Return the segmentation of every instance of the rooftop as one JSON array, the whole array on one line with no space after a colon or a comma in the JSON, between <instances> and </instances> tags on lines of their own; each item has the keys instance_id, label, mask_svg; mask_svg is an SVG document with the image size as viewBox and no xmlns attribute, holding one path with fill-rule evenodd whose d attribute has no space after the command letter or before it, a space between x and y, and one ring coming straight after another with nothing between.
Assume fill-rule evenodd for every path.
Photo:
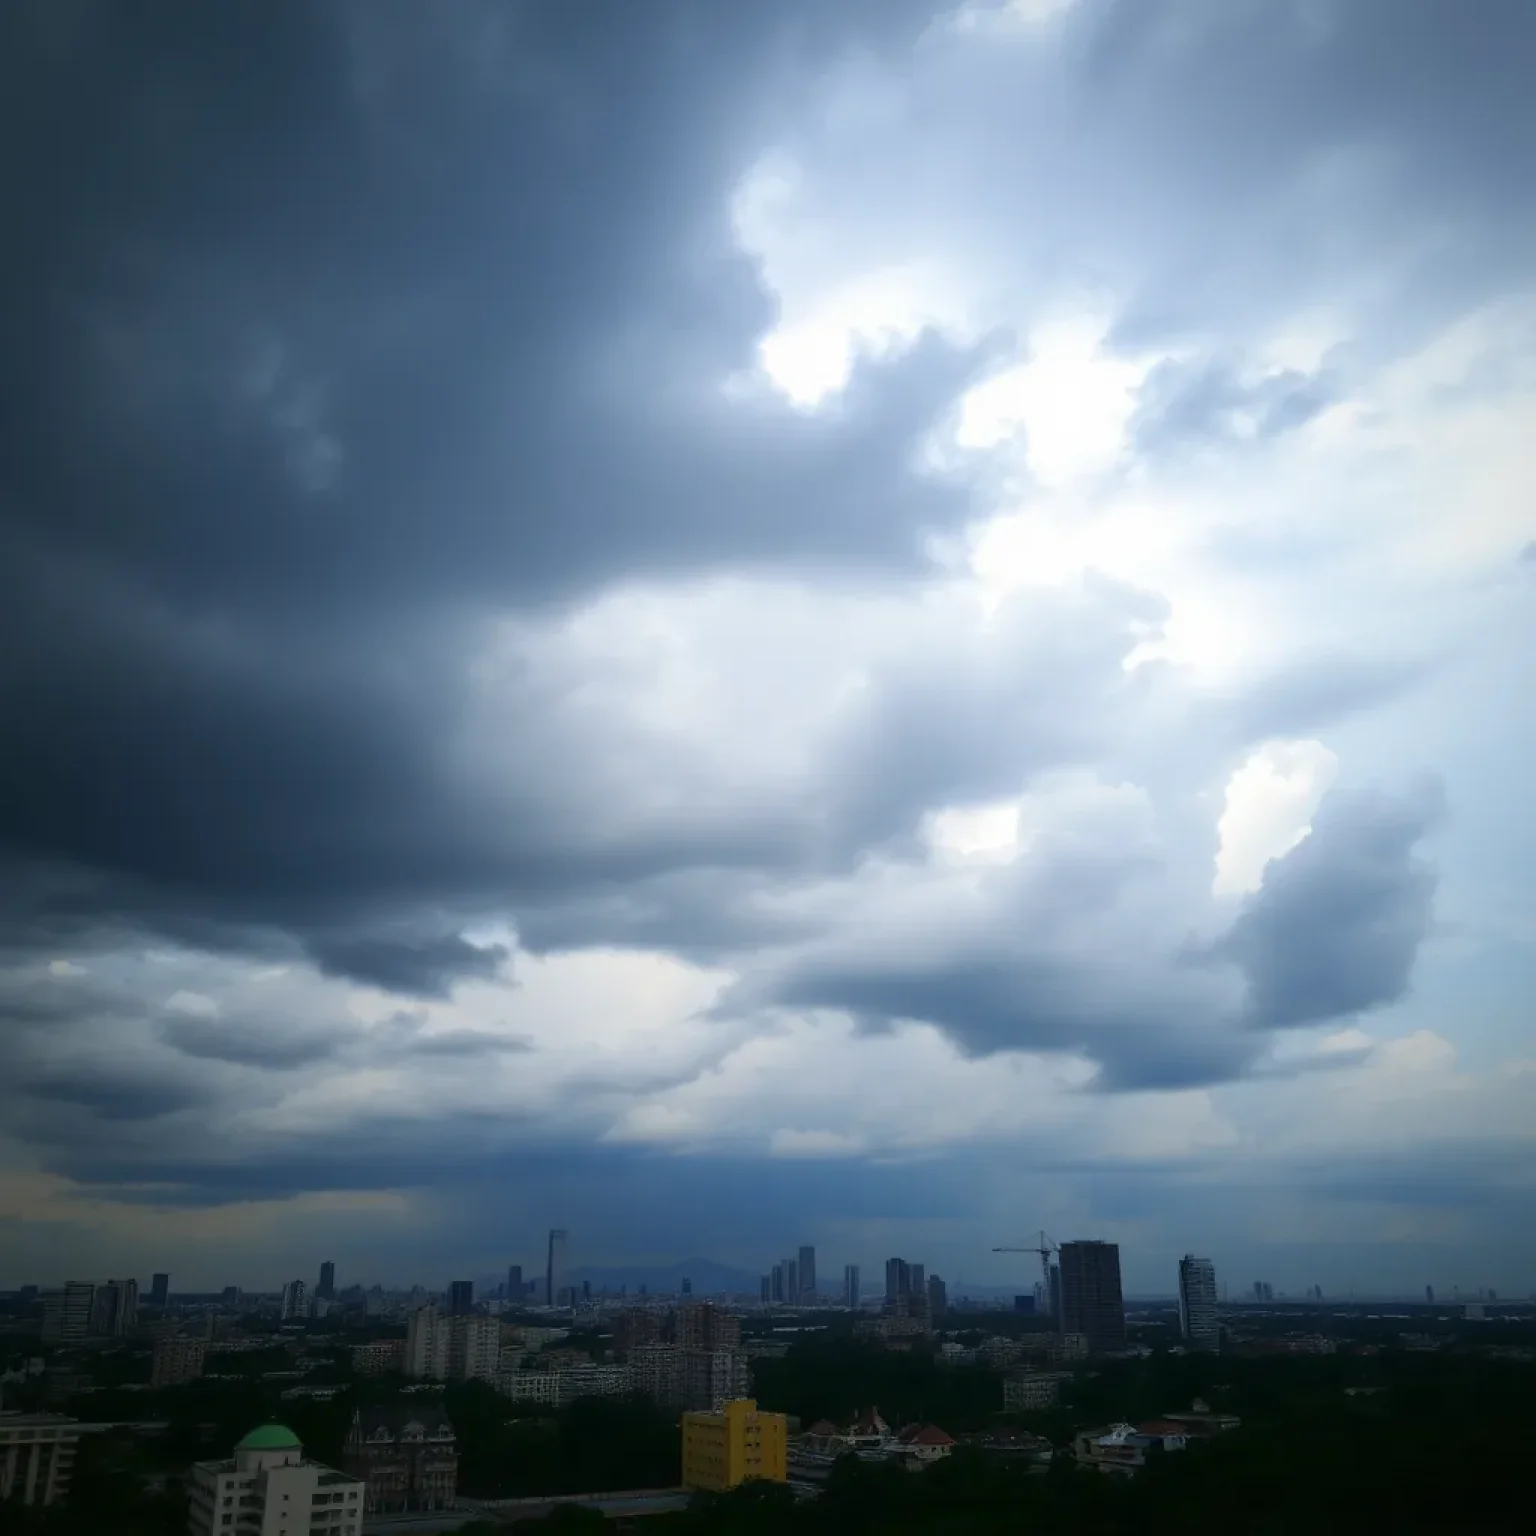
<instances>
[{"instance_id":1,"label":"rooftop","mask_svg":"<svg viewBox=\"0 0 1536 1536\"><path fill-rule=\"evenodd\" d=\"M281 1424L269 1423L253 1429L237 1443L236 1450L260 1451L277 1450L302 1450L302 1444L292 1430Z\"/></svg>"}]
</instances>

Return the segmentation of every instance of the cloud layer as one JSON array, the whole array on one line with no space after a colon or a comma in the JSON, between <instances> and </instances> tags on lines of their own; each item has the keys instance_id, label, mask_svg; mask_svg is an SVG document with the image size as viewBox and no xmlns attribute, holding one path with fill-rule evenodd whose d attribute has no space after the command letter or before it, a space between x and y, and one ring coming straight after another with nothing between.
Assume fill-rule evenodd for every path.
<instances>
[{"instance_id":1,"label":"cloud layer","mask_svg":"<svg viewBox=\"0 0 1536 1536\"><path fill-rule=\"evenodd\" d=\"M1529 1075L1517 1026L1535 978L1521 765L1536 726L1518 679L1533 637L1528 444L1536 427L1529 8L1497 0L1469 19L1447 1L937 3L905 0L625 6L587 27L556 5L313 5L144 17L86 1L12 9L0 26L1 175L18 231L0 256L6 412L0 427L0 837L0 1204L18 1281L119 1268L305 1264L327 1231L381 1275L531 1256L538 1227L572 1225L593 1261L701 1252L748 1265L804 1236L867 1262L904 1247L979 1280L1005 1226L1120 1235L1143 1285L1186 1246L1266 1267L1312 1223L1306 1284L1360 1271L1397 1284L1454 1251L1510 1285L1536 1257L1509 1236L1529 1204ZM750 1218L730 1192L747 1176L766 1192Z\"/></svg>"}]
</instances>

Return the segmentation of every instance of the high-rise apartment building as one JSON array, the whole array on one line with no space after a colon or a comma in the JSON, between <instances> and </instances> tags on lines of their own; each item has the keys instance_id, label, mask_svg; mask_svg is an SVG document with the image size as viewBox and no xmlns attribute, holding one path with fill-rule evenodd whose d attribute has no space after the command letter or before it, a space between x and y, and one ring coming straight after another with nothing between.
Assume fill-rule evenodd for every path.
<instances>
[{"instance_id":1,"label":"high-rise apartment building","mask_svg":"<svg viewBox=\"0 0 1536 1536\"><path fill-rule=\"evenodd\" d=\"M164 1309L168 1305L169 1285L169 1273L160 1272L153 1275L149 1298L150 1305Z\"/></svg>"},{"instance_id":2,"label":"high-rise apartment building","mask_svg":"<svg viewBox=\"0 0 1536 1536\"><path fill-rule=\"evenodd\" d=\"M91 1282L72 1281L66 1283L58 1292L44 1293L44 1336L66 1342L84 1340L90 1333L95 1307L95 1285Z\"/></svg>"},{"instance_id":3,"label":"high-rise apartment building","mask_svg":"<svg viewBox=\"0 0 1536 1536\"><path fill-rule=\"evenodd\" d=\"M207 1340L178 1336L156 1339L152 1350L151 1385L157 1387L176 1385L202 1378L207 1345Z\"/></svg>"},{"instance_id":4,"label":"high-rise apartment building","mask_svg":"<svg viewBox=\"0 0 1536 1536\"><path fill-rule=\"evenodd\" d=\"M860 1267L855 1264L848 1264L844 1270L844 1304L849 1310L858 1311L861 1304L861 1290Z\"/></svg>"},{"instance_id":5,"label":"high-rise apartment building","mask_svg":"<svg viewBox=\"0 0 1536 1536\"><path fill-rule=\"evenodd\" d=\"M760 1278L759 1287L759 1298L761 1303L771 1303L773 1296L771 1275L765 1275Z\"/></svg>"},{"instance_id":6,"label":"high-rise apartment building","mask_svg":"<svg viewBox=\"0 0 1536 1536\"><path fill-rule=\"evenodd\" d=\"M524 1287L523 1274L521 1265L511 1265L508 1267L505 1294L506 1300L514 1304L520 1303L524 1296Z\"/></svg>"},{"instance_id":7,"label":"high-rise apartment building","mask_svg":"<svg viewBox=\"0 0 1536 1536\"><path fill-rule=\"evenodd\" d=\"M269 1423L250 1432L237 1445L232 1459L194 1463L188 1480L189 1536L223 1536L234 1528L270 1536L359 1536L363 1517L363 1484L337 1470L305 1459L299 1439L285 1426Z\"/></svg>"},{"instance_id":8,"label":"high-rise apartment building","mask_svg":"<svg viewBox=\"0 0 1536 1536\"><path fill-rule=\"evenodd\" d=\"M473 1282L469 1280L455 1280L450 1283L448 1299L448 1309L451 1316L463 1316L472 1313L474 1302L474 1291Z\"/></svg>"},{"instance_id":9,"label":"high-rise apartment building","mask_svg":"<svg viewBox=\"0 0 1536 1536\"><path fill-rule=\"evenodd\" d=\"M1124 1349L1126 1337L1118 1245L1108 1242L1083 1240L1060 1245L1060 1332L1086 1336L1090 1351L1097 1353Z\"/></svg>"},{"instance_id":10,"label":"high-rise apartment building","mask_svg":"<svg viewBox=\"0 0 1536 1536\"><path fill-rule=\"evenodd\" d=\"M1187 1254L1179 1263L1179 1302L1181 1334L1189 1348L1204 1351L1217 1351L1220 1345L1220 1327L1217 1314L1217 1289L1213 1263L1209 1259Z\"/></svg>"},{"instance_id":11,"label":"high-rise apartment building","mask_svg":"<svg viewBox=\"0 0 1536 1536\"><path fill-rule=\"evenodd\" d=\"M773 1266L770 1276L771 1301L781 1303L786 1301L784 1267L781 1263Z\"/></svg>"},{"instance_id":12,"label":"high-rise apartment building","mask_svg":"<svg viewBox=\"0 0 1536 1536\"><path fill-rule=\"evenodd\" d=\"M136 1279L109 1280L94 1288L90 1326L90 1333L99 1336L117 1337L132 1333L137 1326L138 1285Z\"/></svg>"},{"instance_id":13,"label":"high-rise apartment building","mask_svg":"<svg viewBox=\"0 0 1536 1536\"><path fill-rule=\"evenodd\" d=\"M801 1299L799 1269L797 1260L785 1259L782 1266L784 1275L784 1299L787 1304L797 1305Z\"/></svg>"},{"instance_id":14,"label":"high-rise apartment building","mask_svg":"<svg viewBox=\"0 0 1536 1536\"><path fill-rule=\"evenodd\" d=\"M328 1301L334 1300L336 1295L335 1282L335 1265L333 1261L323 1261L320 1267L319 1281L316 1290L317 1299Z\"/></svg>"},{"instance_id":15,"label":"high-rise apartment building","mask_svg":"<svg viewBox=\"0 0 1536 1536\"><path fill-rule=\"evenodd\" d=\"M930 1316L935 1317L943 1315L947 1309L947 1288L942 1278L934 1274L927 1279L927 1297Z\"/></svg>"},{"instance_id":16,"label":"high-rise apartment building","mask_svg":"<svg viewBox=\"0 0 1536 1536\"><path fill-rule=\"evenodd\" d=\"M814 1301L817 1291L817 1280L815 1250L812 1245L803 1245L799 1248L798 1259L798 1278L800 1299L807 1301Z\"/></svg>"},{"instance_id":17,"label":"high-rise apartment building","mask_svg":"<svg viewBox=\"0 0 1536 1536\"><path fill-rule=\"evenodd\" d=\"M308 1316L308 1299L306 1283L299 1279L295 1279L287 1283L283 1288L281 1302L281 1317L284 1321L302 1319Z\"/></svg>"},{"instance_id":18,"label":"high-rise apartment building","mask_svg":"<svg viewBox=\"0 0 1536 1536\"><path fill-rule=\"evenodd\" d=\"M678 1306L673 1318L673 1342L685 1348L720 1349L739 1347L741 1342L741 1319L709 1302L689 1302Z\"/></svg>"},{"instance_id":19,"label":"high-rise apartment building","mask_svg":"<svg viewBox=\"0 0 1536 1536\"><path fill-rule=\"evenodd\" d=\"M904 1259L893 1257L886 1260L885 1279L885 1297L888 1304L896 1302L910 1293L910 1267Z\"/></svg>"},{"instance_id":20,"label":"high-rise apartment building","mask_svg":"<svg viewBox=\"0 0 1536 1536\"><path fill-rule=\"evenodd\" d=\"M545 1304L554 1307L562 1304L562 1294L568 1286L569 1233L564 1229L551 1229L548 1236L546 1271Z\"/></svg>"},{"instance_id":21,"label":"high-rise apartment building","mask_svg":"<svg viewBox=\"0 0 1536 1536\"><path fill-rule=\"evenodd\" d=\"M500 1349L500 1323L496 1318L471 1314L446 1314L431 1304L416 1309L410 1316L402 1364L405 1375L416 1380L492 1380L497 1375Z\"/></svg>"}]
</instances>

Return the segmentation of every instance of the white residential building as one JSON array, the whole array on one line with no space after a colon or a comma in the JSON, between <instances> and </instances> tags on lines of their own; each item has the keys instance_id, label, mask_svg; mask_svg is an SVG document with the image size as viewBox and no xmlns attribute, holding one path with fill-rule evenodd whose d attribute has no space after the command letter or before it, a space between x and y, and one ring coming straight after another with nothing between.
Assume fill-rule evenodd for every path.
<instances>
[{"instance_id":1,"label":"white residential building","mask_svg":"<svg viewBox=\"0 0 1536 1536\"><path fill-rule=\"evenodd\" d=\"M0 1413L0 1504L13 1502L25 1506L43 1507L68 1495L80 1430L79 1421L60 1415L24 1413Z\"/></svg>"},{"instance_id":2,"label":"white residential building","mask_svg":"<svg viewBox=\"0 0 1536 1536\"><path fill-rule=\"evenodd\" d=\"M268 1423L250 1432L236 1447L232 1459L194 1463L188 1482L190 1536L360 1536L363 1517L363 1484L341 1472L304 1458L300 1440L287 1427Z\"/></svg>"},{"instance_id":3,"label":"white residential building","mask_svg":"<svg viewBox=\"0 0 1536 1536\"><path fill-rule=\"evenodd\" d=\"M474 1315L445 1315L434 1305L426 1305L411 1313L402 1362L405 1375L418 1380L494 1380L498 1374L500 1351L500 1323L493 1317Z\"/></svg>"}]
</instances>

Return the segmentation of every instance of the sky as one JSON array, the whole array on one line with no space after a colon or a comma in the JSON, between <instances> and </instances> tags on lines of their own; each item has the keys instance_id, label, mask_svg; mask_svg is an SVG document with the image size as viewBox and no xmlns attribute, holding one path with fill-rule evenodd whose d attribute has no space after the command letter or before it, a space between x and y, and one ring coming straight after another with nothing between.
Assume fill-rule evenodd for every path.
<instances>
[{"instance_id":1,"label":"sky","mask_svg":"<svg viewBox=\"0 0 1536 1536\"><path fill-rule=\"evenodd\" d=\"M0 18L0 398L0 1286L169 1269L175 1286L271 1286L335 1259L341 1280L430 1283L539 1260L546 1228L568 1227L575 1264L659 1263L697 1254L757 1272L807 1242L827 1274L901 1253L956 1282L1032 1282L1031 1234L1119 1241L1129 1289L1171 1291L1179 1254L1206 1253L1235 1289L1536 1291L1536 686L1536 102L1536 9L1514 0L528 0L320 0L241 8L37 0Z\"/></svg>"}]
</instances>

